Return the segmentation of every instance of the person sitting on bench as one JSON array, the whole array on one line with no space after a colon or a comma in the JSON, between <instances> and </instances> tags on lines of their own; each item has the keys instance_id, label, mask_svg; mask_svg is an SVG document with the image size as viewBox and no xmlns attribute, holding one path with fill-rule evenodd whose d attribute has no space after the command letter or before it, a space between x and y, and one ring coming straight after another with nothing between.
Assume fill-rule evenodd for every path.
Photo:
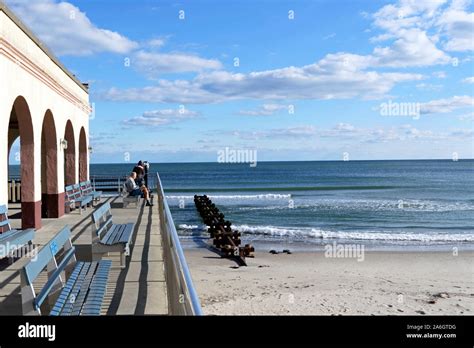
<instances>
[{"instance_id":1,"label":"person sitting on bench","mask_svg":"<svg viewBox=\"0 0 474 348\"><path fill-rule=\"evenodd\" d=\"M136 172L132 172L125 182L126 189L130 196L140 196L146 199L146 206L153 206L153 205L150 201L149 192L147 188L143 185L140 187L136 184L135 180L137 176Z\"/></svg>"},{"instance_id":2,"label":"person sitting on bench","mask_svg":"<svg viewBox=\"0 0 474 348\"><path fill-rule=\"evenodd\" d=\"M144 185L144 177L145 173L143 163L144 162L140 160L137 164L133 169L132 171L136 173L137 175L136 180L135 180L137 185L140 187L143 185Z\"/></svg>"}]
</instances>

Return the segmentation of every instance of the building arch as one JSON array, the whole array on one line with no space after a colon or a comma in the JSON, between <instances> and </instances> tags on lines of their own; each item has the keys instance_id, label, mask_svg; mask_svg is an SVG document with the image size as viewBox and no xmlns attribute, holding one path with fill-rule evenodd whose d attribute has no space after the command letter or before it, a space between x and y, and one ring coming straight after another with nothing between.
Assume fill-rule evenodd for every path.
<instances>
[{"instance_id":1,"label":"building arch","mask_svg":"<svg viewBox=\"0 0 474 348\"><path fill-rule=\"evenodd\" d=\"M30 108L26 100L23 96L19 96L14 100L10 114L8 132L8 153L10 152L12 144L20 136L20 163L21 169L20 173L21 179L21 206L22 228L41 228L41 201L35 201L35 163L34 148L34 130Z\"/></svg>"},{"instance_id":2,"label":"building arch","mask_svg":"<svg viewBox=\"0 0 474 348\"><path fill-rule=\"evenodd\" d=\"M88 180L88 150L86 134L84 127L81 127L79 139L79 181L82 182Z\"/></svg>"},{"instance_id":3,"label":"building arch","mask_svg":"<svg viewBox=\"0 0 474 348\"><path fill-rule=\"evenodd\" d=\"M71 185L76 183L76 160L75 139L73 126L71 121L68 120L65 128L64 139L67 143L66 148L63 147L64 155L64 182L65 186Z\"/></svg>"},{"instance_id":4,"label":"building arch","mask_svg":"<svg viewBox=\"0 0 474 348\"><path fill-rule=\"evenodd\" d=\"M42 218L56 218L60 216L64 213L64 201L62 207L59 201L58 188L58 139L54 117L52 112L48 109L45 114L43 120L41 138L41 175L42 209Z\"/></svg>"}]
</instances>

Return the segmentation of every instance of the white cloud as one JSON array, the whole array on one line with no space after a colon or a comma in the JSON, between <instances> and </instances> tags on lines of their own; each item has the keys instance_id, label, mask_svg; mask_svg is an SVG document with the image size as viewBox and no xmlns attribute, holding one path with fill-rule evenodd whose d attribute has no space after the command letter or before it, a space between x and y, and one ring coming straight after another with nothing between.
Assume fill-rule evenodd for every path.
<instances>
[{"instance_id":1,"label":"white cloud","mask_svg":"<svg viewBox=\"0 0 474 348\"><path fill-rule=\"evenodd\" d=\"M444 48L449 51L474 51L474 12L469 13L465 11L469 1L454 0L448 8L442 14L438 20L437 24L441 29L444 35L446 35L447 39L445 43Z\"/></svg>"},{"instance_id":2,"label":"white cloud","mask_svg":"<svg viewBox=\"0 0 474 348\"><path fill-rule=\"evenodd\" d=\"M444 140L448 142L458 140L468 139L473 133L472 128L462 129L454 129L441 132L435 132L431 130L420 129L408 124L386 128L380 127L364 128L345 123L340 123L328 129L319 129L311 125L303 125L295 127L270 129L266 131L250 132L235 131L229 134L243 140L271 140L277 138L286 138L293 143L293 138L297 138L302 142L305 140L312 142L316 139L328 141L343 141L347 140L352 142L352 144L361 143L378 143L382 144L396 142L419 141L427 141Z\"/></svg>"},{"instance_id":3,"label":"white cloud","mask_svg":"<svg viewBox=\"0 0 474 348\"><path fill-rule=\"evenodd\" d=\"M456 129L450 132L450 135L454 137L471 139L472 140L474 136L474 129L470 128L471 129Z\"/></svg>"},{"instance_id":4,"label":"white cloud","mask_svg":"<svg viewBox=\"0 0 474 348\"><path fill-rule=\"evenodd\" d=\"M472 121L470 122L474 121L474 111L471 111L471 112L458 116L458 119L461 121Z\"/></svg>"},{"instance_id":5,"label":"white cloud","mask_svg":"<svg viewBox=\"0 0 474 348\"><path fill-rule=\"evenodd\" d=\"M274 129L265 135L268 137L295 137L299 138L303 137L312 136L317 134L317 128L311 125L306 125L308 126L300 126L278 129Z\"/></svg>"},{"instance_id":6,"label":"white cloud","mask_svg":"<svg viewBox=\"0 0 474 348\"><path fill-rule=\"evenodd\" d=\"M357 97L364 98L379 98L391 90L395 84L407 81L419 80L423 78L421 74L386 72L381 73L367 69L371 62L371 57L342 53L338 54L330 54L316 63L300 67L291 66L279 69L253 72L245 74L222 71L214 71L201 73L192 80L158 80L156 85L143 88L135 88L122 90L113 88L101 95L104 99L116 101L130 101L176 103L211 103L242 99L267 99L271 100L294 99L345 99Z\"/></svg>"},{"instance_id":7,"label":"white cloud","mask_svg":"<svg viewBox=\"0 0 474 348\"><path fill-rule=\"evenodd\" d=\"M323 40L327 40L335 37L336 35L336 33L333 33L329 34L323 37Z\"/></svg>"},{"instance_id":8,"label":"white cloud","mask_svg":"<svg viewBox=\"0 0 474 348\"><path fill-rule=\"evenodd\" d=\"M189 110L184 108L182 109L167 109L147 111L141 115L133 118L124 120L122 124L127 127L138 126L154 127L172 124L183 121L191 119L200 116L198 112Z\"/></svg>"},{"instance_id":9,"label":"white cloud","mask_svg":"<svg viewBox=\"0 0 474 348\"><path fill-rule=\"evenodd\" d=\"M394 38L398 38L400 33L406 30L411 30L415 29L421 31L433 30L442 39L442 47L448 51L470 51L474 50L474 44L472 34L474 30L474 13L465 12L471 1L459 0L454 0L450 2L443 0L418 1L416 0L401 0L396 3L387 5L383 7L373 14L374 21L374 25L387 32L370 39L374 42ZM420 46L416 55L422 54L425 47ZM438 36L434 36L431 40L433 45L437 42Z\"/></svg>"},{"instance_id":10,"label":"white cloud","mask_svg":"<svg viewBox=\"0 0 474 348\"><path fill-rule=\"evenodd\" d=\"M116 32L106 29L99 28L91 22L84 12L81 12L79 8L67 2L57 2L53 0L37 0L33 1L21 0L6 0L9 6L56 55L72 55L77 56L88 55L100 52L127 53L137 47L137 43Z\"/></svg>"},{"instance_id":11,"label":"white cloud","mask_svg":"<svg viewBox=\"0 0 474 348\"><path fill-rule=\"evenodd\" d=\"M464 83L473 84L474 82L474 76L472 76L470 77L465 78L461 81Z\"/></svg>"},{"instance_id":12,"label":"white cloud","mask_svg":"<svg viewBox=\"0 0 474 348\"><path fill-rule=\"evenodd\" d=\"M90 144L94 150L106 147L112 143L117 139L117 134L106 132L92 132L92 130L89 134Z\"/></svg>"},{"instance_id":13,"label":"white cloud","mask_svg":"<svg viewBox=\"0 0 474 348\"><path fill-rule=\"evenodd\" d=\"M406 0L401 0L394 4L390 4L383 7L373 14L374 21L374 25L391 33L395 34L402 29L413 28L426 28L438 13L441 6L446 3L446 0L432 0L428 1Z\"/></svg>"},{"instance_id":14,"label":"white cloud","mask_svg":"<svg viewBox=\"0 0 474 348\"><path fill-rule=\"evenodd\" d=\"M432 73L433 76L440 79L443 79L447 77L446 72L442 71L436 71Z\"/></svg>"},{"instance_id":15,"label":"white cloud","mask_svg":"<svg viewBox=\"0 0 474 348\"><path fill-rule=\"evenodd\" d=\"M391 46L375 48L373 53L378 59L379 65L391 67L429 66L439 64L445 64L450 61L450 57L436 46L439 39L436 35L428 36L428 30L433 27L439 15L442 11L442 6L447 2L445 0L417 1L415 0L401 0L397 3L384 6L371 16L374 20L373 25L386 32L371 38L371 42L394 40Z\"/></svg>"},{"instance_id":16,"label":"white cloud","mask_svg":"<svg viewBox=\"0 0 474 348\"><path fill-rule=\"evenodd\" d=\"M405 67L428 66L439 64L444 64L449 63L451 58L442 51L438 49L432 39L428 37L426 32L416 28L412 29L400 29L397 34L398 37L390 47L379 47L375 48L373 54L376 59L379 66L396 67Z\"/></svg>"},{"instance_id":17,"label":"white cloud","mask_svg":"<svg viewBox=\"0 0 474 348\"><path fill-rule=\"evenodd\" d=\"M166 41L166 39L164 38L156 38L148 41L147 44L150 47L155 48L159 48L165 45Z\"/></svg>"},{"instance_id":18,"label":"white cloud","mask_svg":"<svg viewBox=\"0 0 474 348\"><path fill-rule=\"evenodd\" d=\"M241 115L252 116L268 116L272 115L276 112L284 110L288 110L289 106L284 104L264 104L259 107L259 108L252 110L243 110L239 111L240 116Z\"/></svg>"},{"instance_id":19,"label":"white cloud","mask_svg":"<svg viewBox=\"0 0 474 348\"><path fill-rule=\"evenodd\" d=\"M182 53L165 53L149 52L142 50L140 50L133 55L132 65L142 72L149 76L152 75L157 75L167 73L200 72L206 70L222 69L222 65L218 60L210 59L205 59L194 55Z\"/></svg>"},{"instance_id":20,"label":"white cloud","mask_svg":"<svg viewBox=\"0 0 474 348\"><path fill-rule=\"evenodd\" d=\"M420 103L420 113L424 114L449 113L455 110L470 107L474 107L474 98L470 96L452 96L454 97L444 99L434 100L424 103Z\"/></svg>"},{"instance_id":21,"label":"white cloud","mask_svg":"<svg viewBox=\"0 0 474 348\"><path fill-rule=\"evenodd\" d=\"M318 134L317 128L312 125L304 125L302 126L296 126L285 128L277 128L269 130L263 131L236 131L226 132L227 134L242 140L259 140L264 139L287 138L298 138L301 140L305 137L310 137L314 136ZM213 132L209 132L209 134L215 134L214 130Z\"/></svg>"},{"instance_id":22,"label":"white cloud","mask_svg":"<svg viewBox=\"0 0 474 348\"><path fill-rule=\"evenodd\" d=\"M439 91L443 89L443 85L439 84L421 83L420 83L416 85L416 89L417 88L421 90L435 91Z\"/></svg>"}]
</instances>

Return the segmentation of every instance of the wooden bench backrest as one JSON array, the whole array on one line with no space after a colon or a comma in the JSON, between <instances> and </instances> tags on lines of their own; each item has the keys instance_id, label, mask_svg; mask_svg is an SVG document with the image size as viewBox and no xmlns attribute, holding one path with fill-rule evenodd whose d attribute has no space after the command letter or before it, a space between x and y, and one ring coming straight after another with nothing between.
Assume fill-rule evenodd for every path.
<instances>
[{"instance_id":1,"label":"wooden bench backrest","mask_svg":"<svg viewBox=\"0 0 474 348\"><path fill-rule=\"evenodd\" d=\"M80 183L80 188L83 195L87 195L93 192L93 187L92 189L91 182L89 181L84 181Z\"/></svg>"},{"instance_id":2,"label":"wooden bench backrest","mask_svg":"<svg viewBox=\"0 0 474 348\"><path fill-rule=\"evenodd\" d=\"M63 286L61 275L68 265L76 262L75 251L70 238L71 232L69 227L65 226L62 230L55 235L49 242L42 247L39 251L22 269L20 273L21 279L21 285L23 314L29 314L34 313L41 314L40 308L43 302L47 299L49 294ZM45 285L41 288L38 294L36 294L33 285L38 276L47 268L48 276L48 280ZM58 256L62 257L58 264Z\"/></svg>"},{"instance_id":3,"label":"wooden bench backrest","mask_svg":"<svg viewBox=\"0 0 474 348\"><path fill-rule=\"evenodd\" d=\"M105 203L95 210L92 215L93 222L95 226L95 235L100 239L102 234L106 233L112 224L112 220L111 207L109 202L105 202Z\"/></svg>"},{"instance_id":4,"label":"wooden bench backrest","mask_svg":"<svg viewBox=\"0 0 474 348\"><path fill-rule=\"evenodd\" d=\"M127 189L126 183L125 182L122 186L122 193L121 191L122 197L126 197L130 194L129 193Z\"/></svg>"},{"instance_id":5,"label":"wooden bench backrest","mask_svg":"<svg viewBox=\"0 0 474 348\"><path fill-rule=\"evenodd\" d=\"M74 185L68 185L70 186L66 186L65 189L66 201L72 201L76 198L75 196Z\"/></svg>"},{"instance_id":6,"label":"wooden bench backrest","mask_svg":"<svg viewBox=\"0 0 474 348\"><path fill-rule=\"evenodd\" d=\"M81 189L79 184L74 184L73 186L73 190L75 199L81 198L83 196L81 192Z\"/></svg>"},{"instance_id":7,"label":"wooden bench backrest","mask_svg":"<svg viewBox=\"0 0 474 348\"><path fill-rule=\"evenodd\" d=\"M11 229L10 221L9 221L7 213L7 209L6 205L0 205L0 234L6 232L10 231Z\"/></svg>"},{"instance_id":8,"label":"wooden bench backrest","mask_svg":"<svg viewBox=\"0 0 474 348\"><path fill-rule=\"evenodd\" d=\"M84 182L82 182L78 185L80 185L80 189L82 194L85 195L89 193L89 191L86 183Z\"/></svg>"}]
</instances>

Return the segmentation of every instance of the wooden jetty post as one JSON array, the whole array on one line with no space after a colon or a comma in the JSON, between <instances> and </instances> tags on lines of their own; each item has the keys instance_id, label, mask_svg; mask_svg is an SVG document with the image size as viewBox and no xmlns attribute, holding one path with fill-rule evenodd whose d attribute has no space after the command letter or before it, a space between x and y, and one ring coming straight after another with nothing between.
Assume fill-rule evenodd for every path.
<instances>
[{"instance_id":1,"label":"wooden jetty post","mask_svg":"<svg viewBox=\"0 0 474 348\"><path fill-rule=\"evenodd\" d=\"M248 243L243 247L240 246L241 242L241 233L236 230L232 230L232 223L226 220L224 215L206 195L201 196L195 195L194 200L197 209L208 228L211 238L213 238L213 244L222 254L224 256L235 259L239 265L247 265L245 259L247 257L254 257L254 247Z\"/></svg>"}]
</instances>

